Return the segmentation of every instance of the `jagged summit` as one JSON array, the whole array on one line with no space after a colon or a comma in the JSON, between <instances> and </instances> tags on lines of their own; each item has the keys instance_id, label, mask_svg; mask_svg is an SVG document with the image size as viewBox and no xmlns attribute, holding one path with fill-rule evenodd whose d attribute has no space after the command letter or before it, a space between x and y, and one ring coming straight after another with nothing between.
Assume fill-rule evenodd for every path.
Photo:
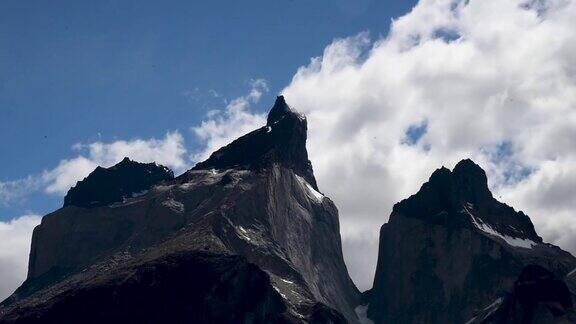
<instances>
[{"instance_id":1,"label":"jagged summit","mask_svg":"<svg viewBox=\"0 0 576 324\"><path fill-rule=\"evenodd\" d=\"M483 201L491 199L492 195L488 187L487 177L485 171L478 165L470 159L465 159L456 164L453 170L453 174L458 188L462 192L462 196L470 200L479 201Z\"/></svg>"},{"instance_id":2,"label":"jagged summit","mask_svg":"<svg viewBox=\"0 0 576 324\"><path fill-rule=\"evenodd\" d=\"M453 227L471 227L485 232L493 231L504 236L529 240L535 243L541 243L542 239L536 234L534 227L529 218L524 213L516 211L511 207L494 199L488 187L487 179L485 171L470 159L459 161L452 171L444 167L436 170L416 194L395 205L393 209L395 213L409 217L422 218L433 223L443 224Z\"/></svg>"},{"instance_id":3,"label":"jagged summit","mask_svg":"<svg viewBox=\"0 0 576 324\"><path fill-rule=\"evenodd\" d=\"M576 259L568 253L553 245L544 243L537 234L528 216L495 199L490 192L485 171L470 159L459 162L452 171L444 167L437 169L417 193L395 205L388 221L381 227L377 267L373 287L368 296L368 317L376 323L465 323L476 315L478 309L484 309L482 318L489 317L498 297L505 291L512 291L514 283L525 266L532 264L542 267L560 279L576 268ZM477 323L517 323L508 318L502 321Z\"/></svg>"},{"instance_id":4,"label":"jagged summit","mask_svg":"<svg viewBox=\"0 0 576 324\"><path fill-rule=\"evenodd\" d=\"M433 172L428 182L422 186L421 190L435 190L441 194L443 193L451 195L443 195L443 198L453 198L457 200L455 203L462 201L473 203L484 201L491 199L492 195L488 187L487 177L485 171L478 165L470 159L466 159L457 163L452 172L444 166Z\"/></svg>"},{"instance_id":5,"label":"jagged summit","mask_svg":"<svg viewBox=\"0 0 576 324\"><path fill-rule=\"evenodd\" d=\"M134 194L142 192L149 189L150 187L163 181L169 180L174 178L173 172L166 167L155 163L140 163L125 157L122 161L109 168L104 168L99 166L84 179L70 189L64 199L64 206L93 207L109 205L116 202L120 202L125 198L131 197Z\"/></svg>"},{"instance_id":6,"label":"jagged summit","mask_svg":"<svg viewBox=\"0 0 576 324\"><path fill-rule=\"evenodd\" d=\"M289 114L295 114L285 101L284 96L280 95L281 96L277 96L276 100L273 106L268 115L267 120L267 126L271 126L275 123L277 122L286 115Z\"/></svg>"},{"instance_id":7,"label":"jagged summit","mask_svg":"<svg viewBox=\"0 0 576 324\"><path fill-rule=\"evenodd\" d=\"M316 190L318 190L306 149L307 129L307 121L304 117L291 109L287 104L283 96L278 96L274 105L270 110L267 121L267 125L245 135L213 153L207 160L197 164L192 170L218 169L218 170L231 168L257 170L269 168L273 164L279 164L289 168L302 177Z\"/></svg>"}]
</instances>

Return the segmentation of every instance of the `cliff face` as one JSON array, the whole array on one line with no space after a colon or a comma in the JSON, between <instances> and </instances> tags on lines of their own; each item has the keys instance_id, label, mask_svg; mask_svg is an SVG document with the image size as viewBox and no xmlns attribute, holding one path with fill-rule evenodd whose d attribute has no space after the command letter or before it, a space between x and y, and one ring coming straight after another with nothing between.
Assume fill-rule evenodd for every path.
<instances>
[{"instance_id":1,"label":"cliff face","mask_svg":"<svg viewBox=\"0 0 576 324\"><path fill-rule=\"evenodd\" d=\"M162 305L182 296L179 288L205 284L204 290L189 289L185 296L192 301L185 305L175 301L171 312L181 320L194 313L199 322L230 322L223 319L229 310L235 322L257 323L268 322L315 322L320 323L357 322L354 310L360 295L349 277L342 257L337 210L332 201L319 192L306 151L306 120L287 106L283 98L279 97L270 113L267 125L240 138L216 152L207 160L175 179L153 185L147 192L109 204L87 208L70 205L46 216L34 232L28 280L0 308L0 322L34 321L25 314L35 313L40 317L66 320L78 316L85 320L82 314L63 314L57 310L64 305L84 305L114 296L124 296L99 313L104 318L130 315L126 303L130 303L135 308L147 308L146 318L154 318L163 312L162 307L154 309L140 297L159 291L176 290ZM205 274L191 277L212 276L210 280L177 278L201 262ZM158 283L158 287L148 288L150 280ZM243 299L244 292L253 297Z\"/></svg>"},{"instance_id":2,"label":"cliff face","mask_svg":"<svg viewBox=\"0 0 576 324\"><path fill-rule=\"evenodd\" d=\"M487 186L487 180L484 171L470 160L463 160L451 171L445 168L437 169L416 194L394 206L389 222L381 226L378 263L373 287L368 298L368 316L377 323L463 323L473 317L477 310L487 305L505 291L509 291L525 266L532 264L541 266L561 278L576 267L576 259L560 248L542 242L528 217L493 198Z\"/></svg>"}]
</instances>

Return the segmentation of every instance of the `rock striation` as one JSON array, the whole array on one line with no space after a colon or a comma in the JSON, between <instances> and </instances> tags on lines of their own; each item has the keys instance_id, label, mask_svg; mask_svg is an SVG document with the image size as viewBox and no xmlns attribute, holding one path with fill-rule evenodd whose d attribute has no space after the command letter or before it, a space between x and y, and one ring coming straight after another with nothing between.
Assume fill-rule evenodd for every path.
<instances>
[{"instance_id":1,"label":"rock striation","mask_svg":"<svg viewBox=\"0 0 576 324\"><path fill-rule=\"evenodd\" d=\"M0 306L0 323L40 323L47 319L57 322L121 321L125 319L159 319L163 322L227 323L357 323L355 309L360 295L347 273L342 254L337 208L331 200L319 192L306 151L306 119L288 107L283 97L278 97L269 115L267 125L241 137L214 153L211 157L175 179L158 182L142 194L109 200L107 204L80 206L69 204L43 218L33 235L28 278L20 288ZM102 190L113 190L127 179L108 182L104 176ZM104 307L88 310L92 305L101 303ZM75 308L78 312L66 313L61 310ZM83 201L93 201L89 193Z\"/></svg>"}]
</instances>

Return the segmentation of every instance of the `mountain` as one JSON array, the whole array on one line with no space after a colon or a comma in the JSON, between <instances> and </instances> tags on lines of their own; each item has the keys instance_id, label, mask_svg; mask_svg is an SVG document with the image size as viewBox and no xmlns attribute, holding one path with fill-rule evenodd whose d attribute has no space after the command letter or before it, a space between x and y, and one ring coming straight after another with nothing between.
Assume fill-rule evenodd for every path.
<instances>
[{"instance_id":1,"label":"mountain","mask_svg":"<svg viewBox=\"0 0 576 324\"><path fill-rule=\"evenodd\" d=\"M44 217L33 235L28 277L21 287L0 306L0 323L82 322L86 323L121 322L266 323L358 323L354 310L359 300L359 293L349 277L343 260L337 209L331 200L319 191L306 150L307 123L304 117L291 109L280 95L269 113L266 125L243 136L217 151L190 170L175 178L161 166L143 165L126 160L109 169L97 169L68 193L64 207Z\"/></svg>"},{"instance_id":2,"label":"mountain","mask_svg":"<svg viewBox=\"0 0 576 324\"><path fill-rule=\"evenodd\" d=\"M479 314L505 293L513 294L526 269L542 268L556 278L563 278L576 267L576 258L557 247L543 242L536 232L528 216L496 200L489 191L485 172L471 160L463 160L451 171L445 168L437 169L416 194L398 203L394 206L388 222L381 227L378 260L373 288L365 294L364 300L368 305L368 317L376 323L464 323L469 320L480 320ZM499 323L513 323L510 317ZM559 320L565 320L562 314L557 314Z\"/></svg>"}]
</instances>

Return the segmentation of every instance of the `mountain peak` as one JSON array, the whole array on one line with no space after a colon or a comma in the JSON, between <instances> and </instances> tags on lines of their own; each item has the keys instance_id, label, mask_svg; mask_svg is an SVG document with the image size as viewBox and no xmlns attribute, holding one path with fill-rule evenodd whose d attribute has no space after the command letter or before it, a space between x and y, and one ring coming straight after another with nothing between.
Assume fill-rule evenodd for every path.
<instances>
[{"instance_id":1,"label":"mountain peak","mask_svg":"<svg viewBox=\"0 0 576 324\"><path fill-rule=\"evenodd\" d=\"M456 195L458 201L464 201L474 203L492 198L492 195L488 187L487 177L485 171L478 165L470 159L466 159L457 163L452 171L443 166L432 173L428 182L424 187L430 188L441 193L452 194Z\"/></svg>"},{"instance_id":2,"label":"mountain peak","mask_svg":"<svg viewBox=\"0 0 576 324\"><path fill-rule=\"evenodd\" d=\"M99 166L85 178L69 190L64 200L64 206L72 205L82 207L88 207L105 206L117 202L119 202L135 193L147 190L152 186L160 182L173 179L174 175L172 171L166 167L153 163L140 163L125 157L122 161L109 168L104 168Z\"/></svg>"},{"instance_id":3,"label":"mountain peak","mask_svg":"<svg viewBox=\"0 0 576 324\"><path fill-rule=\"evenodd\" d=\"M423 219L436 224L441 224L453 227L475 227L481 230L489 228L507 237L526 239L537 244L543 240L536 234L533 225L528 217L521 212L517 212L511 207L494 199L489 189L485 171L477 164L468 158L459 162L452 171L444 167L439 168L433 172L428 182L424 183L416 194L400 202L394 206L394 212L409 217Z\"/></svg>"},{"instance_id":4,"label":"mountain peak","mask_svg":"<svg viewBox=\"0 0 576 324\"><path fill-rule=\"evenodd\" d=\"M291 169L297 174L303 177L314 189L318 190L306 149L307 129L307 123L304 117L290 109L283 96L278 96L274 105L270 110L267 121L267 125L244 135L216 151L206 160L195 165L193 170L208 169L226 169L233 168L259 170L265 168L274 163L279 164Z\"/></svg>"},{"instance_id":5,"label":"mountain peak","mask_svg":"<svg viewBox=\"0 0 576 324\"><path fill-rule=\"evenodd\" d=\"M376 323L519 323L518 319L528 319L527 315L544 310L553 303L555 308L564 312L572 308L566 286L560 281L551 278L550 272L562 278L576 267L576 259L568 253L550 244L543 244L528 216L495 199L490 192L485 171L470 159L459 161L451 171L444 167L437 169L417 193L395 205L387 223L381 226L377 269L368 302L367 316ZM499 313L503 315L502 320L494 320L494 316ZM528 264L535 264L548 270L531 266L522 271ZM521 279L512 286L522 270ZM478 312L478 306L483 306L482 311ZM563 321L549 321L557 324Z\"/></svg>"},{"instance_id":6,"label":"mountain peak","mask_svg":"<svg viewBox=\"0 0 576 324\"><path fill-rule=\"evenodd\" d=\"M485 171L476 163L469 159L465 159L456 164L452 172L456 184L463 197L472 202L477 201L475 202L486 200L492 198L492 195L488 187L487 177Z\"/></svg>"},{"instance_id":7,"label":"mountain peak","mask_svg":"<svg viewBox=\"0 0 576 324\"><path fill-rule=\"evenodd\" d=\"M132 161L129 157L125 157L116 165L123 165L133 163L136 161Z\"/></svg>"},{"instance_id":8,"label":"mountain peak","mask_svg":"<svg viewBox=\"0 0 576 324\"><path fill-rule=\"evenodd\" d=\"M293 112L286 102L284 96L280 95L281 96L277 96L276 100L273 106L268 115L267 120L267 126L271 126L275 123L282 119L286 114L293 113Z\"/></svg>"}]
</instances>

